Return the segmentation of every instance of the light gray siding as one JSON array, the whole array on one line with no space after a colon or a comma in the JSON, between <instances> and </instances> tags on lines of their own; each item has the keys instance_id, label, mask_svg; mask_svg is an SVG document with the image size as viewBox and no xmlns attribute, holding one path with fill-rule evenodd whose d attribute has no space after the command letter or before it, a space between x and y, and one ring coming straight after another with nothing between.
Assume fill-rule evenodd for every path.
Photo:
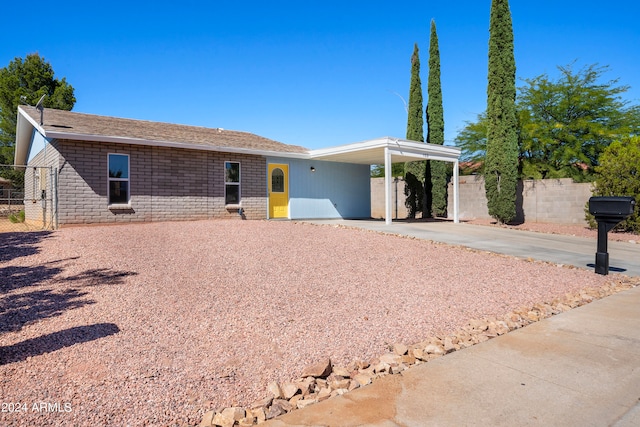
<instances>
[{"instance_id":1,"label":"light gray siding","mask_svg":"<svg viewBox=\"0 0 640 427\"><path fill-rule=\"evenodd\" d=\"M274 157L267 159L268 163L280 163L289 164L289 211L291 219L361 218L371 218L370 167L366 165L320 161L280 158ZM311 171L312 166L316 171Z\"/></svg>"}]
</instances>

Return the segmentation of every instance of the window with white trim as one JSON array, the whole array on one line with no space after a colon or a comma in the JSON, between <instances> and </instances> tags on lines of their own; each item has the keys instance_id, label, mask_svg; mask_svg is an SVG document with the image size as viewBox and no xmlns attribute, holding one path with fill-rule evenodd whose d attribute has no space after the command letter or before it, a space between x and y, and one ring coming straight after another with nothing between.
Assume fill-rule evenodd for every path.
<instances>
[{"instance_id":1,"label":"window with white trim","mask_svg":"<svg viewBox=\"0 0 640 427\"><path fill-rule=\"evenodd\" d=\"M129 155L123 154L108 154L108 199L109 205L124 205L129 204L130 199L129 164Z\"/></svg>"},{"instance_id":2,"label":"window with white trim","mask_svg":"<svg viewBox=\"0 0 640 427\"><path fill-rule=\"evenodd\" d=\"M240 190L240 162L225 161L225 205L236 205L240 204L241 191Z\"/></svg>"}]
</instances>

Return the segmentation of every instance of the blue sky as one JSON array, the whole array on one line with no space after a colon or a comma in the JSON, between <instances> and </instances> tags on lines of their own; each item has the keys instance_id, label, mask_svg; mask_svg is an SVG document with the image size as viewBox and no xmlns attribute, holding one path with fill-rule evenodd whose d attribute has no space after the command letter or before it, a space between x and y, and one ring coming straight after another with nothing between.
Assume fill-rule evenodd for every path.
<instances>
[{"instance_id":1,"label":"blue sky","mask_svg":"<svg viewBox=\"0 0 640 427\"><path fill-rule=\"evenodd\" d=\"M430 21L436 20L440 48L446 143L450 145L465 121L472 120L485 109L490 0L432 1L314 1L164 1L146 2L113 0L109 2L9 2L3 6L5 33L0 49L0 66L5 67L12 59L36 52L50 62L58 78L65 77L74 87L77 100L74 111L103 115L247 131L290 144L300 145L313 149L361 141L384 136L405 137L406 114L401 96L407 100L410 80L410 58L414 43L419 43L425 107ZM556 77L556 66L575 62L575 69L594 63L611 67L606 77L632 87L624 97L636 105L640 99L640 25L636 24L640 3L628 0L605 3L588 0L511 0L518 79L529 78L545 73Z\"/></svg>"}]
</instances>

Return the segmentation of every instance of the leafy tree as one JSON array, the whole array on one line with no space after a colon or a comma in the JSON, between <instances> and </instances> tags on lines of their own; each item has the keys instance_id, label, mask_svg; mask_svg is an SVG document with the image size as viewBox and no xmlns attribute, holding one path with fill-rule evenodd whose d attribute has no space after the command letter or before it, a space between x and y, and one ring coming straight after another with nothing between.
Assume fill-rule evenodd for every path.
<instances>
[{"instance_id":1,"label":"leafy tree","mask_svg":"<svg viewBox=\"0 0 640 427\"><path fill-rule=\"evenodd\" d=\"M50 64L37 53L29 54L24 60L18 56L4 68L0 69L0 164L13 164L14 158L15 135L17 119L17 108L19 104L26 104L35 105L42 95L46 95L42 105L47 107L71 111L76 101L73 87L67 83L65 78L59 79L54 78L54 71Z\"/></svg>"},{"instance_id":2,"label":"leafy tree","mask_svg":"<svg viewBox=\"0 0 640 427\"><path fill-rule=\"evenodd\" d=\"M603 75L609 67L593 64L574 72L571 66L559 67L560 76L552 81L546 74L524 80L526 84L518 88L519 151L521 174L523 178L537 179L570 177L577 181L590 181L594 179L594 169L598 164L598 157L611 142L624 136L638 134L640 130L640 106L631 106L620 98L630 87L618 85L618 79L604 80ZM475 122L468 122L456 138L456 145L462 148L464 160L478 161L483 158L486 148L486 114L482 113Z\"/></svg>"},{"instance_id":3,"label":"leafy tree","mask_svg":"<svg viewBox=\"0 0 640 427\"><path fill-rule=\"evenodd\" d=\"M638 107L626 108L626 103L620 99L620 94L628 90L628 86L617 86L618 79L600 83L601 77L606 68L594 64L574 73L571 66L559 67L561 75L558 81L551 81L545 74L528 80L520 92L519 105L521 129L521 157L527 161L523 165L523 172L528 176L536 178L547 178L570 177L577 181L590 180L601 153L612 141L640 130L640 111Z\"/></svg>"},{"instance_id":4,"label":"leafy tree","mask_svg":"<svg viewBox=\"0 0 640 427\"><path fill-rule=\"evenodd\" d=\"M440 74L440 57L438 39L435 21L431 20L431 27L429 56L428 101L426 113L428 127L427 138L427 143L442 145L444 144L444 121L442 93ZM437 216L446 216L447 210L447 166L441 161L430 162L430 185L426 192L431 200L430 212ZM425 185L427 185L427 176L425 179Z\"/></svg>"},{"instance_id":5,"label":"leafy tree","mask_svg":"<svg viewBox=\"0 0 640 427\"><path fill-rule=\"evenodd\" d=\"M404 177L404 163L392 163L392 177ZM385 170L384 165L373 165L371 169L371 177L385 177Z\"/></svg>"},{"instance_id":6,"label":"leafy tree","mask_svg":"<svg viewBox=\"0 0 640 427\"><path fill-rule=\"evenodd\" d=\"M415 44L413 53L411 59L411 75L406 139L414 141L424 142L423 129L424 123L422 90L420 76L420 65L418 44ZM406 205L409 210L409 218L415 218L417 212L421 210L423 205L424 193L423 182L425 178L425 161L416 161L405 163L405 185Z\"/></svg>"},{"instance_id":7,"label":"leafy tree","mask_svg":"<svg viewBox=\"0 0 640 427\"><path fill-rule=\"evenodd\" d=\"M512 23L508 0L492 0L490 17L487 104L487 145L484 175L489 214L503 224L510 221L516 216L516 193L518 174L518 142L515 100L516 96L514 47Z\"/></svg>"},{"instance_id":8,"label":"leafy tree","mask_svg":"<svg viewBox=\"0 0 640 427\"><path fill-rule=\"evenodd\" d=\"M636 203L635 213L617 226L617 229L631 232L640 233L640 137L634 136L610 144L602 153L599 160L599 165L595 167L596 176L593 196L630 196L635 197ZM587 220L593 220L586 208Z\"/></svg>"},{"instance_id":9,"label":"leafy tree","mask_svg":"<svg viewBox=\"0 0 640 427\"><path fill-rule=\"evenodd\" d=\"M467 121L464 128L459 132L454 141L457 147L461 148L461 159L462 161L483 163L486 155L487 131L487 120L486 111L477 116L476 121Z\"/></svg>"}]
</instances>

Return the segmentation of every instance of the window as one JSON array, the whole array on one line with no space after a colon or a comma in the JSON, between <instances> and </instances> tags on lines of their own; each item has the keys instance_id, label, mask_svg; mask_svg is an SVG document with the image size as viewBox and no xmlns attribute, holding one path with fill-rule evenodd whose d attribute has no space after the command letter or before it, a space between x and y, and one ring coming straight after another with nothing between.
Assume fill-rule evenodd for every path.
<instances>
[{"instance_id":1,"label":"window","mask_svg":"<svg viewBox=\"0 0 640 427\"><path fill-rule=\"evenodd\" d=\"M225 164L225 205L236 205L240 203L240 162L231 162L227 161Z\"/></svg>"},{"instance_id":2,"label":"window","mask_svg":"<svg viewBox=\"0 0 640 427\"><path fill-rule=\"evenodd\" d=\"M118 204L128 204L130 195L129 186L129 155L117 154L108 154L108 197L109 205Z\"/></svg>"},{"instance_id":3,"label":"window","mask_svg":"<svg viewBox=\"0 0 640 427\"><path fill-rule=\"evenodd\" d=\"M284 185L284 174L283 169L278 168L273 169L271 180L272 178L271 192L284 193L285 190Z\"/></svg>"}]
</instances>

